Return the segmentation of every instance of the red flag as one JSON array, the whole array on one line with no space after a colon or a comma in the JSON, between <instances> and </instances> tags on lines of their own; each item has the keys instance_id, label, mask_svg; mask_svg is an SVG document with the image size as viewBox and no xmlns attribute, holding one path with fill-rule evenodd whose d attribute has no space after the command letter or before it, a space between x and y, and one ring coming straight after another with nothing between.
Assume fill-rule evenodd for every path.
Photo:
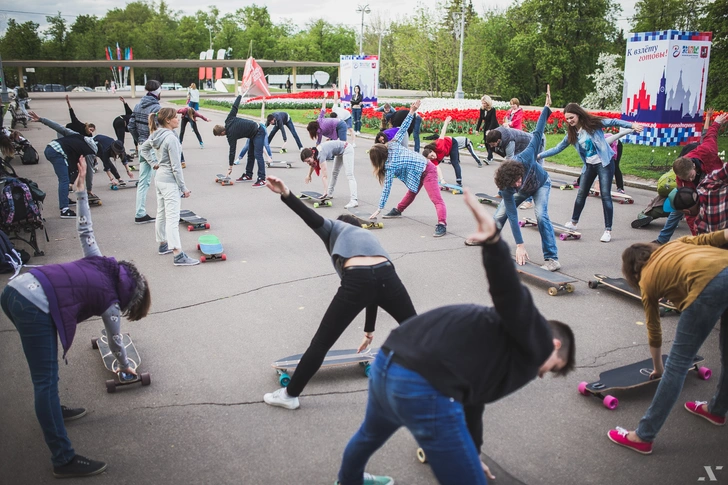
<instances>
[{"instance_id":1,"label":"red flag","mask_svg":"<svg viewBox=\"0 0 728 485\"><path fill-rule=\"evenodd\" d=\"M111 60L110 57L109 52L106 48L105 50L106 60Z\"/></svg>"},{"instance_id":2,"label":"red flag","mask_svg":"<svg viewBox=\"0 0 728 485\"><path fill-rule=\"evenodd\" d=\"M132 47L129 47L129 60L133 60L133 51Z\"/></svg>"},{"instance_id":3,"label":"red flag","mask_svg":"<svg viewBox=\"0 0 728 485\"><path fill-rule=\"evenodd\" d=\"M243 94L259 95L270 96L263 70L257 63L253 57L250 57L246 63L242 79L241 89Z\"/></svg>"}]
</instances>

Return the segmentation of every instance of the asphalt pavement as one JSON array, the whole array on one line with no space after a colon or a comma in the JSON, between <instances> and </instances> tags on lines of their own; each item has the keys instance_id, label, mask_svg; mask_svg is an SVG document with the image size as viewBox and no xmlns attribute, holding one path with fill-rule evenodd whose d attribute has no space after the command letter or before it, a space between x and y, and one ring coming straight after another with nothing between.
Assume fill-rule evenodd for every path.
<instances>
[{"instance_id":1,"label":"asphalt pavement","mask_svg":"<svg viewBox=\"0 0 728 485\"><path fill-rule=\"evenodd\" d=\"M87 407L89 415L66 426L77 453L110 463L104 475L77 481L85 483L146 484L203 484L334 483L344 447L363 419L368 382L357 365L321 370L306 387L296 412L265 405L261 397L279 387L271 362L305 350L340 281L319 238L267 188L253 188L249 182L223 187L213 179L227 167L227 139L212 136L212 125L224 122L225 112L203 110L212 122L198 122L206 147L201 149L190 130L184 140L186 182L193 194L181 206L207 218L212 228L204 232L180 231L184 250L197 258L196 238L208 232L221 238L228 260L189 267L173 267L171 256L157 256L153 224L134 225L135 190L111 191L105 173L96 173L93 190L104 203L91 209L97 241L104 255L133 260L149 279L153 301L151 313L140 322L123 322L122 329L132 335L142 359L141 370L151 373L151 387L131 386L108 395L103 384L110 376L90 342L103 328L98 317L80 324L66 362L60 361L60 396L65 405ZM581 240L557 241L562 272L577 279L575 292L549 296L545 285L523 279L543 315L571 324L576 336L577 368L569 377L540 379L485 409L483 458L496 474L496 484L679 484L699 482L728 483L728 432L684 411L683 401L712 398L720 371L717 328L700 351L714 372L713 381L702 381L690 372L678 402L657 439L652 456L643 456L610 443L606 432L617 425L633 429L649 405L656 385L615 393L621 404L613 411L576 391L580 381L597 381L600 372L650 357L641 303L603 289L591 289L586 285L596 272L619 277L622 250L633 242L654 240L662 225L659 220L640 231L629 226L655 193L630 186L633 205L614 204L613 242L599 243L604 224L600 200L589 197L579 225ZM448 235L434 239L435 211L426 194L420 194L401 219L385 221L385 228L374 232L391 255L418 312L453 303L491 304L479 250L462 244L476 226L461 196L443 193L448 211ZM0 322L0 484L54 484L48 452L34 414L32 386L17 331L3 313ZM41 243L46 255L32 258L31 264L61 263L82 257L74 221L59 219L55 174L41 153L55 134L36 122L22 130L42 156L38 166L13 165L20 174L34 180L49 194L43 209L50 241ZM393 476L402 485L436 484L429 467L416 461L416 443L407 430L401 430L369 461L368 472ZM72 93L72 104L79 119L95 123L99 132L113 136L112 120L124 111L117 97ZM373 175L366 151L372 141L359 138L356 149L356 173L361 211L375 211L381 189ZM305 186L306 169L291 139L288 153L273 158L294 161L293 168L270 168L267 172L282 178L294 192L323 188L318 179ZM462 157L464 184L475 192L496 193L492 175L498 164L478 168L468 155ZM64 99L57 95L36 96L31 104L40 115L66 124L69 120ZM553 222L569 221L576 192L552 189L549 211ZM338 350L359 345L365 319L361 314L335 345ZM348 200L348 186L342 173L335 192L334 207L319 209L324 216L337 217ZM540 240L536 228L522 228L530 259L542 263ZM379 346L397 323L380 311L374 345ZM668 352L679 317L663 318L664 348ZM405 185L395 180L386 211L405 194ZM146 200L149 213L155 215L154 185ZM455 179L450 165L442 166L448 180ZM554 180L572 181L571 175L553 174ZM689 234L683 222L675 237ZM513 239L508 227L502 233L510 244ZM239 178L244 168L236 165L233 174ZM303 127L298 134L310 144ZM279 135L271 145L280 148ZM533 217L533 209L519 215Z\"/></svg>"}]
</instances>

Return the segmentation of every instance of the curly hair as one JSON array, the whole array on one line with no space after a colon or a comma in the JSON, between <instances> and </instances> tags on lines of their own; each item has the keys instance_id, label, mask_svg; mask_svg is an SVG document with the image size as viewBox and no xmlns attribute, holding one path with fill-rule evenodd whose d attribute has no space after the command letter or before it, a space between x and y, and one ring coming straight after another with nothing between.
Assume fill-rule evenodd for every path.
<instances>
[{"instance_id":1,"label":"curly hair","mask_svg":"<svg viewBox=\"0 0 728 485\"><path fill-rule=\"evenodd\" d=\"M512 160L507 160L499 166L494 175L495 183L497 187L501 190L508 188L513 187L518 180L525 174L525 169L522 163Z\"/></svg>"},{"instance_id":2,"label":"curly hair","mask_svg":"<svg viewBox=\"0 0 728 485\"><path fill-rule=\"evenodd\" d=\"M375 139L375 143L386 144L389 140L385 132L381 131L376 134Z\"/></svg>"},{"instance_id":3,"label":"curly hair","mask_svg":"<svg viewBox=\"0 0 728 485\"><path fill-rule=\"evenodd\" d=\"M369 151L369 155L373 168L373 172L380 184L383 184L385 177L386 170L385 165L388 158L388 149L386 145L382 144L375 144Z\"/></svg>"},{"instance_id":4,"label":"curly hair","mask_svg":"<svg viewBox=\"0 0 728 485\"><path fill-rule=\"evenodd\" d=\"M637 243L633 244L624 250L622 254L622 272L626 280L633 288L638 289L642 270L647 263L653 252L659 247L659 243Z\"/></svg>"}]
</instances>

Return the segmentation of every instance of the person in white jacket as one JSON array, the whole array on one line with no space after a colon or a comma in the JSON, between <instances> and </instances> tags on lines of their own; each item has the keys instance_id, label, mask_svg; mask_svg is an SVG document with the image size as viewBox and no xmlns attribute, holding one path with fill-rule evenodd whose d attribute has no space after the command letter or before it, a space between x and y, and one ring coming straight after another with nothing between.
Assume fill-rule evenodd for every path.
<instances>
[{"instance_id":1,"label":"person in white jacket","mask_svg":"<svg viewBox=\"0 0 728 485\"><path fill-rule=\"evenodd\" d=\"M157 200L156 239L159 244L158 254L162 255L174 253L174 265L181 266L190 266L199 264L199 260L188 257L182 250L179 229L181 197L190 197L191 191L185 186L181 163L181 144L177 135L173 130L178 127L180 122L175 109L171 108L162 108L156 113L150 113L148 123L150 136L141 146L141 156L150 161L155 172L155 180Z\"/></svg>"}]
</instances>

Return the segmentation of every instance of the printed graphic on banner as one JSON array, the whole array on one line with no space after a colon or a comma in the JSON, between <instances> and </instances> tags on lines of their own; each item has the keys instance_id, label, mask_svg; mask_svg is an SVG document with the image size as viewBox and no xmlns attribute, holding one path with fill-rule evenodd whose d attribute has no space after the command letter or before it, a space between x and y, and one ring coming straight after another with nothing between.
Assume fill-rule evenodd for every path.
<instances>
[{"instance_id":1,"label":"printed graphic on banner","mask_svg":"<svg viewBox=\"0 0 728 485\"><path fill-rule=\"evenodd\" d=\"M641 123L646 126L642 134L633 134L625 137L626 142L655 146L673 146L695 141L699 138L702 127L712 33L708 32L685 32L672 30L668 31L629 34L626 52L622 110L622 119Z\"/></svg>"},{"instance_id":2,"label":"printed graphic on banner","mask_svg":"<svg viewBox=\"0 0 728 485\"><path fill-rule=\"evenodd\" d=\"M240 89L243 96L257 96L261 95L266 96L270 96L270 94L263 70L257 63L253 57L250 57L246 62Z\"/></svg>"},{"instance_id":3,"label":"printed graphic on banner","mask_svg":"<svg viewBox=\"0 0 728 485\"><path fill-rule=\"evenodd\" d=\"M379 61L378 56L370 55L359 56L355 55L340 55L340 66L341 98L346 106L351 99L354 86L359 85L362 93L364 106L371 106L377 104L377 99L379 71Z\"/></svg>"}]
</instances>

